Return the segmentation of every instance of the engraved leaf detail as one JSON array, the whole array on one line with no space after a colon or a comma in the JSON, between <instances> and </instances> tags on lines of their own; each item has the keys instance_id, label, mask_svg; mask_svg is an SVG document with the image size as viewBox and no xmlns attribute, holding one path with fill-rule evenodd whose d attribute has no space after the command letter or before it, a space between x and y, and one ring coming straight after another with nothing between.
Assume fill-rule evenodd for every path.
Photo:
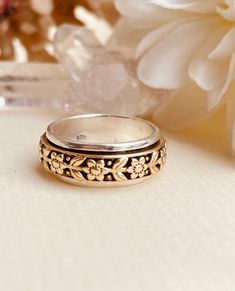
<instances>
[{"instance_id":1,"label":"engraved leaf detail","mask_svg":"<svg viewBox=\"0 0 235 291\"><path fill-rule=\"evenodd\" d=\"M86 180L85 179L80 171L78 170L71 169L71 173L73 177L80 181Z\"/></svg>"},{"instance_id":2,"label":"engraved leaf detail","mask_svg":"<svg viewBox=\"0 0 235 291\"><path fill-rule=\"evenodd\" d=\"M82 174L81 172L82 168L80 167L85 160L86 158L83 156L80 156L73 158L70 163L70 169L72 176L80 181L86 180L85 179Z\"/></svg>"},{"instance_id":3,"label":"engraved leaf detail","mask_svg":"<svg viewBox=\"0 0 235 291\"><path fill-rule=\"evenodd\" d=\"M117 159L117 160L113 166L113 170L117 170L115 171L123 170L121 171L125 170L125 166L128 160L128 158L121 158Z\"/></svg>"},{"instance_id":4,"label":"engraved leaf detail","mask_svg":"<svg viewBox=\"0 0 235 291\"><path fill-rule=\"evenodd\" d=\"M46 161L43 157L42 162L42 163L44 167L47 171L50 171L50 167L49 169L48 164L47 159Z\"/></svg>"},{"instance_id":5,"label":"engraved leaf detail","mask_svg":"<svg viewBox=\"0 0 235 291\"><path fill-rule=\"evenodd\" d=\"M152 174L157 173L159 170L158 166L157 168L158 158L158 152L153 152L151 159L149 163L149 168Z\"/></svg>"},{"instance_id":6,"label":"engraved leaf detail","mask_svg":"<svg viewBox=\"0 0 235 291\"><path fill-rule=\"evenodd\" d=\"M50 170L48 166L48 155L50 154L50 150L43 147L43 146L40 142L39 151L39 156L40 160L44 167L47 171L51 171Z\"/></svg>"},{"instance_id":7,"label":"engraved leaf detail","mask_svg":"<svg viewBox=\"0 0 235 291\"><path fill-rule=\"evenodd\" d=\"M79 168L84 161L85 161L86 157L82 156L77 156L79 157L74 157L71 161L70 163L71 167L75 168Z\"/></svg>"},{"instance_id":8,"label":"engraved leaf detail","mask_svg":"<svg viewBox=\"0 0 235 291\"><path fill-rule=\"evenodd\" d=\"M126 181L127 179L127 177L122 173L126 171L126 167L125 167L127 163L128 159L129 158L120 158L114 163L113 168L113 175L116 181L120 182L122 181Z\"/></svg>"},{"instance_id":9,"label":"engraved leaf detail","mask_svg":"<svg viewBox=\"0 0 235 291\"><path fill-rule=\"evenodd\" d=\"M166 160L166 151L163 147L159 152L153 152L151 159L149 163L149 168L152 174L157 173L164 164Z\"/></svg>"},{"instance_id":10,"label":"engraved leaf detail","mask_svg":"<svg viewBox=\"0 0 235 291\"><path fill-rule=\"evenodd\" d=\"M151 159L149 163L151 165L153 165L157 163L158 159L158 157L159 153L157 152L153 152L152 155Z\"/></svg>"},{"instance_id":11,"label":"engraved leaf detail","mask_svg":"<svg viewBox=\"0 0 235 291\"><path fill-rule=\"evenodd\" d=\"M50 149L44 148L42 150L43 155L47 157L48 157L51 151Z\"/></svg>"},{"instance_id":12,"label":"engraved leaf detail","mask_svg":"<svg viewBox=\"0 0 235 291\"><path fill-rule=\"evenodd\" d=\"M127 179L127 177L121 172L114 172L113 175L116 181L121 182L122 181L126 181Z\"/></svg>"}]
</instances>

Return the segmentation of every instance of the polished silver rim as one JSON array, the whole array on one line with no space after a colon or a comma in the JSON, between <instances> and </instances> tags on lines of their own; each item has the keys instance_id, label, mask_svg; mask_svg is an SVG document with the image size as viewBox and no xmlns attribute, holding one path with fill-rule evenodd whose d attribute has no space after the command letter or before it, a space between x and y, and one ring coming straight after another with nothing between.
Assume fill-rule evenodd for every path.
<instances>
[{"instance_id":1,"label":"polished silver rim","mask_svg":"<svg viewBox=\"0 0 235 291\"><path fill-rule=\"evenodd\" d=\"M114 152L129 151L141 149L148 147L158 142L161 136L159 128L152 123L139 118L119 115L101 114L86 114L84 115L77 115L63 118L56 121L49 125L46 132L46 135L49 141L58 146L66 149L90 151L95 152Z\"/></svg>"}]
</instances>

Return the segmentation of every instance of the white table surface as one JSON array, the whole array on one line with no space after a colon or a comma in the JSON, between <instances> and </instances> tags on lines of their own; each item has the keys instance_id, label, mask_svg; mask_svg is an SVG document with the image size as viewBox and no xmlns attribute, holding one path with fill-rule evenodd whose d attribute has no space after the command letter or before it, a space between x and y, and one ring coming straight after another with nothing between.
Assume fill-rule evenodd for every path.
<instances>
[{"instance_id":1,"label":"white table surface","mask_svg":"<svg viewBox=\"0 0 235 291\"><path fill-rule=\"evenodd\" d=\"M57 117L55 113L21 112L0 112L0 119L0 264L0 291L149 291L235 291L235 161L227 154L226 139L221 120L215 118L203 125L179 134L166 134L169 144L169 152L167 165L161 173L147 183L125 188L113 189L100 189L82 188L62 183L43 171L38 161L37 152L39 137L49 123Z\"/></svg>"}]
</instances>

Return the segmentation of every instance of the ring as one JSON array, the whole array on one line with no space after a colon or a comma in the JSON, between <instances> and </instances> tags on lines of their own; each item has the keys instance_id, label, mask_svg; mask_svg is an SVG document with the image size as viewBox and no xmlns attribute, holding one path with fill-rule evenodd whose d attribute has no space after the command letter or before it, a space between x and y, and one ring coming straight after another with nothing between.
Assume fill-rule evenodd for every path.
<instances>
[{"instance_id":1,"label":"ring","mask_svg":"<svg viewBox=\"0 0 235 291\"><path fill-rule=\"evenodd\" d=\"M49 125L46 132L41 136L39 147L39 154L40 160L44 168L53 174L58 178L68 183L84 186L119 186L135 184L143 181L157 173L165 163L166 159L166 140L161 136L160 131L155 125L142 119L124 116L103 114L87 114L73 116L60 119Z\"/></svg>"}]
</instances>

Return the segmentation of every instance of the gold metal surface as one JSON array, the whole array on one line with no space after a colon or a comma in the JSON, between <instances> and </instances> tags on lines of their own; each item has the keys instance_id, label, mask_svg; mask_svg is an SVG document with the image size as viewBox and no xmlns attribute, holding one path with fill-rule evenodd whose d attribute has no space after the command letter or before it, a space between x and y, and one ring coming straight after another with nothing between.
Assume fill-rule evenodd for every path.
<instances>
[{"instance_id":1,"label":"gold metal surface","mask_svg":"<svg viewBox=\"0 0 235 291\"><path fill-rule=\"evenodd\" d=\"M99 187L120 186L138 183L143 181L160 171L166 160L166 142L163 137L153 146L141 150L119 153L101 153L103 154L96 153L80 152L77 150L66 150L56 146L49 142L45 134L40 138L39 151L39 158L44 168L58 178L66 182L73 184L85 186L101 186Z\"/></svg>"}]
</instances>

